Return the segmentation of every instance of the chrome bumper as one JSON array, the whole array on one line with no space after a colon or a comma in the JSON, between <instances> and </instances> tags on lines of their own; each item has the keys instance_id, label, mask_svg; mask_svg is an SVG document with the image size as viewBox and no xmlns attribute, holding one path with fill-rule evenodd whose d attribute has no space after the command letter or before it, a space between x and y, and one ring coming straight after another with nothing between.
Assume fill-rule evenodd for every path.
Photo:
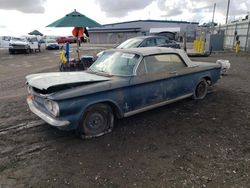
<instances>
[{"instance_id":1,"label":"chrome bumper","mask_svg":"<svg viewBox=\"0 0 250 188\"><path fill-rule=\"evenodd\" d=\"M42 119L49 124L56 127L63 127L68 125L71 123L68 121L64 121L58 120L46 114L38 109L34 104L32 99L31 98L27 98L27 102L29 107L31 111Z\"/></svg>"}]
</instances>

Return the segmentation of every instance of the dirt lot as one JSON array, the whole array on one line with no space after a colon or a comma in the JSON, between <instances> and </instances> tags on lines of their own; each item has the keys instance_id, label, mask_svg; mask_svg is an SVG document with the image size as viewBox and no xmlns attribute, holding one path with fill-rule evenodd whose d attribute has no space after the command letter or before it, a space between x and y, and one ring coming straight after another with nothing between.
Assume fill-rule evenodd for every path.
<instances>
[{"instance_id":1,"label":"dirt lot","mask_svg":"<svg viewBox=\"0 0 250 188\"><path fill-rule=\"evenodd\" d=\"M228 75L223 77L212 89L211 93L202 101L196 101L188 99L131 117L116 121L113 133L95 139L81 140L72 132L63 132L49 126L30 112L27 107L25 100L26 93L25 82L25 75L37 72L58 71L58 51L44 51L40 53L8 55L7 51L0 51L0 180L0 188L5 187L147 187L250 187L250 138L250 55L245 54L237 55L230 53L214 54L207 58L198 58L194 59L213 62L217 59L229 59L232 67ZM83 52L88 54L101 49L94 47L89 51Z\"/></svg>"}]
</instances>

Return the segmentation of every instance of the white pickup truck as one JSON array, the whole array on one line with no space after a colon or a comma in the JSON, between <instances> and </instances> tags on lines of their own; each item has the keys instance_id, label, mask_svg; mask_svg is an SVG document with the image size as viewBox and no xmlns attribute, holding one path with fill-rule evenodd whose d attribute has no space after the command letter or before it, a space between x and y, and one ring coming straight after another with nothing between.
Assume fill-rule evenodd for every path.
<instances>
[{"instance_id":1,"label":"white pickup truck","mask_svg":"<svg viewBox=\"0 0 250 188\"><path fill-rule=\"evenodd\" d=\"M39 51L40 53L40 43L39 45L38 41L36 37L25 38L27 37L11 37L9 44L9 52L10 54L14 54L16 52L23 52L30 53L34 51Z\"/></svg>"}]
</instances>

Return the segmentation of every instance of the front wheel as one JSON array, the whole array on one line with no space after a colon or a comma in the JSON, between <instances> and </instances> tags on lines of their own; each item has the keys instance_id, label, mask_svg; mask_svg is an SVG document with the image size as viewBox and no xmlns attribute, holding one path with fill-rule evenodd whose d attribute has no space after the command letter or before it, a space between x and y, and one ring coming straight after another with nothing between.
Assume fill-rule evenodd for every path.
<instances>
[{"instance_id":1,"label":"front wheel","mask_svg":"<svg viewBox=\"0 0 250 188\"><path fill-rule=\"evenodd\" d=\"M81 122L79 126L78 130L82 138L86 138L97 137L108 133L112 131L114 123L114 117L113 112L110 106L103 104L97 104L88 108L84 114Z\"/></svg>"},{"instance_id":2,"label":"front wheel","mask_svg":"<svg viewBox=\"0 0 250 188\"><path fill-rule=\"evenodd\" d=\"M31 49L30 48L25 50L27 54L31 53Z\"/></svg>"},{"instance_id":3,"label":"front wheel","mask_svg":"<svg viewBox=\"0 0 250 188\"><path fill-rule=\"evenodd\" d=\"M193 99L195 99L199 100L205 98L205 97L207 94L208 88L208 84L206 80L204 79L202 79L196 87L196 88L193 95Z\"/></svg>"}]
</instances>

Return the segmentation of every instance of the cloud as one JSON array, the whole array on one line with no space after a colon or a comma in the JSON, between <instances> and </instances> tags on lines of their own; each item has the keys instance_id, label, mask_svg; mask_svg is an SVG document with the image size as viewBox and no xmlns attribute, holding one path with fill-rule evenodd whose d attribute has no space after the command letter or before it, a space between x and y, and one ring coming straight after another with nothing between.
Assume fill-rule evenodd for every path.
<instances>
[{"instance_id":1,"label":"cloud","mask_svg":"<svg viewBox=\"0 0 250 188\"><path fill-rule=\"evenodd\" d=\"M214 2L209 1L205 0L177 0L173 1L167 0L157 0L157 4L160 10L165 12L164 17L171 18L179 15L180 16L184 13L188 14L189 15L189 19L197 20L201 20L208 16L212 17L213 8L214 6ZM250 4L250 0L239 0L235 1L231 1L229 12L229 17L233 17L241 15L246 15L249 10ZM215 16L218 15L222 16L221 15L226 17L227 1L225 0L216 0L216 5ZM184 18L182 19L186 19L188 18Z\"/></svg>"},{"instance_id":2,"label":"cloud","mask_svg":"<svg viewBox=\"0 0 250 188\"><path fill-rule=\"evenodd\" d=\"M0 9L11 10L17 10L24 13L44 13L45 11L45 10L44 6L43 6L46 1L47 0L0 0L1 7L0 8Z\"/></svg>"},{"instance_id":3,"label":"cloud","mask_svg":"<svg viewBox=\"0 0 250 188\"><path fill-rule=\"evenodd\" d=\"M207 17L208 20L208 15L212 15L214 3L210 1L206 0L139 0L141 1L129 0L116 1L112 0L94 0L98 4L102 11L104 11L108 17L120 17L127 16L129 12L138 10L142 10L154 2L155 2L162 13L164 18L170 19L174 19L178 18L184 20L186 19L201 20ZM239 0L235 1L231 1L230 9L229 12L229 16L233 17L246 14L249 10L250 4L250 0ZM216 0L216 10L215 14L222 16L226 14L227 0ZM183 15L188 15L188 17L183 17Z\"/></svg>"},{"instance_id":4,"label":"cloud","mask_svg":"<svg viewBox=\"0 0 250 188\"><path fill-rule=\"evenodd\" d=\"M120 0L122 1L116 0L95 0L100 6L101 10L105 12L107 16L112 17L122 17L128 15L129 12L132 11L144 9L147 6L151 4L151 3L156 0L142 0L138 1L134 0Z\"/></svg>"}]
</instances>

